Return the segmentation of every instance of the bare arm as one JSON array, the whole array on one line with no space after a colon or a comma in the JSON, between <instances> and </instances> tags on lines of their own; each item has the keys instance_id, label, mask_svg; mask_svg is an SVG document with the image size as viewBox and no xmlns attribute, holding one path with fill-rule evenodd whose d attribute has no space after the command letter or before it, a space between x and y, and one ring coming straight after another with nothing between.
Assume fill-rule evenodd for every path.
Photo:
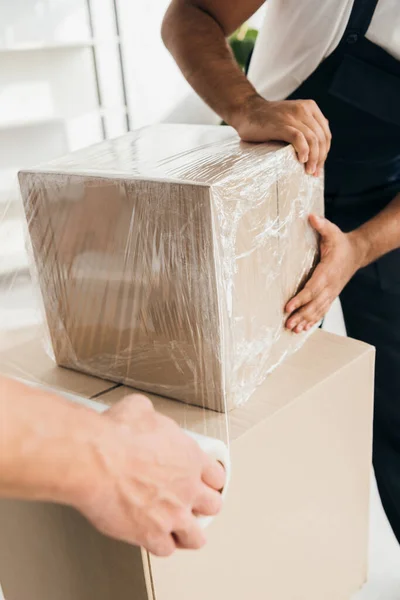
<instances>
[{"instance_id":1,"label":"bare arm","mask_svg":"<svg viewBox=\"0 0 400 600\"><path fill-rule=\"evenodd\" d=\"M91 447L102 426L100 416L87 409L73 404L63 399L35 388L26 387L20 383L7 378L0 378L0 496L18 498L28 500L40 500L60 502L70 504L84 486L79 480L79 472L72 457L81 457L80 471L86 476L89 470Z\"/></svg>"},{"instance_id":2,"label":"bare arm","mask_svg":"<svg viewBox=\"0 0 400 600\"><path fill-rule=\"evenodd\" d=\"M198 548L203 545L205 540L194 514L212 515L217 513L222 505L219 490L224 486L224 473L221 466L207 457L193 441L173 422L157 413L148 399L139 395L130 396L101 415L94 411L74 404L55 395L0 377L0 497L48 501L69 505L79 510L103 533L127 542L143 546L149 551L162 556L170 555L177 547Z\"/></svg>"},{"instance_id":3,"label":"bare arm","mask_svg":"<svg viewBox=\"0 0 400 600\"><path fill-rule=\"evenodd\" d=\"M307 171L312 174L319 174L330 147L330 130L327 122L314 101L268 102L260 96L236 63L225 38L244 22L263 4L263 0L173 0L165 16L162 28L162 35L164 42L172 54L187 80L195 90L224 120L235 128L243 140L254 142L261 142L273 140L282 140L293 144L301 161L307 164Z\"/></svg>"},{"instance_id":4,"label":"bare arm","mask_svg":"<svg viewBox=\"0 0 400 600\"><path fill-rule=\"evenodd\" d=\"M373 262L385 254L400 247L400 194L398 194L379 214L350 234L353 238L355 242L360 248L361 257L360 266L365 266Z\"/></svg>"},{"instance_id":5,"label":"bare arm","mask_svg":"<svg viewBox=\"0 0 400 600\"><path fill-rule=\"evenodd\" d=\"M257 96L257 92L239 67L234 58L226 39L263 4L264 0L233 1L229 0L201 0L197 1L174 0L167 11L162 28L162 35L164 42L172 54L185 77L198 94L227 122L234 125L238 114L245 103Z\"/></svg>"}]
</instances>

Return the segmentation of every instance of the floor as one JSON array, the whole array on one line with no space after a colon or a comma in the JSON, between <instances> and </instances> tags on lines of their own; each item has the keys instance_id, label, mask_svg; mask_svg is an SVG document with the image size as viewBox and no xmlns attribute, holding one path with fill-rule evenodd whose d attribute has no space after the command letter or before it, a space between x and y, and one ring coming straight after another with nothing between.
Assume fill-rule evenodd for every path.
<instances>
[{"instance_id":1,"label":"floor","mask_svg":"<svg viewBox=\"0 0 400 600\"><path fill-rule=\"evenodd\" d=\"M394 537L383 511L374 480L371 491L370 574L368 584L351 600L400 600L400 547ZM23 273L16 277L10 274L4 278L0 278L0 347L13 342L22 343L30 327L34 327L38 322L41 313L39 305L30 285L28 275ZM324 328L340 335L345 333L341 315L340 305L336 303L325 322ZM2 597L0 589L0 600Z\"/></svg>"}]
</instances>

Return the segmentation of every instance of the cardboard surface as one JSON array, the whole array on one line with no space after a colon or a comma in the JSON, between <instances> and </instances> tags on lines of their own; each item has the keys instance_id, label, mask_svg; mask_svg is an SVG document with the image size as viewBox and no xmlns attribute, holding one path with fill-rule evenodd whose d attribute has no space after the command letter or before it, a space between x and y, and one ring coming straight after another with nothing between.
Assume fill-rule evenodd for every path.
<instances>
[{"instance_id":1,"label":"cardboard surface","mask_svg":"<svg viewBox=\"0 0 400 600\"><path fill-rule=\"evenodd\" d=\"M295 336L284 329L284 306L309 276L317 255L317 239L308 222L309 213L323 213L323 181L306 175L291 147L274 144L243 144L231 128L163 125L144 129L73 154L34 171L20 173L20 183L54 351L58 364L158 394L222 412L247 400L266 373L302 344L306 335Z\"/></svg>"},{"instance_id":2,"label":"cardboard surface","mask_svg":"<svg viewBox=\"0 0 400 600\"><path fill-rule=\"evenodd\" d=\"M372 411L374 350L364 344L318 331L297 354L293 356L260 387L248 404L229 413L233 473L223 512L208 529L209 544L199 552L180 552L168 559L155 559L141 550L100 537L80 516L65 508L10 502L0 502L0 577L7 600L83 600L92 597L98 600L197 600L220 598L232 600L275 598L279 600L346 600L365 582L367 566L368 512L372 433ZM191 429L204 431L204 411L154 396L155 407ZM99 401L111 405L133 390L120 388L100 396ZM222 416L208 410L208 435L219 434Z\"/></svg>"},{"instance_id":3,"label":"cardboard surface","mask_svg":"<svg viewBox=\"0 0 400 600\"><path fill-rule=\"evenodd\" d=\"M29 341L16 345L8 345L5 349L0 351L0 375L19 379L29 383L39 384L64 392L69 392L86 398L90 398L115 387L115 383L92 377L64 368L58 367L54 360L44 347L42 336L42 331L38 328L36 338L30 330Z\"/></svg>"},{"instance_id":4,"label":"cardboard surface","mask_svg":"<svg viewBox=\"0 0 400 600\"><path fill-rule=\"evenodd\" d=\"M283 600L348 600L367 579L367 563L369 503L369 480L371 456L372 390L373 353L364 353L362 357L335 373L241 435L231 445L233 475L224 511L209 529L209 545L196 556L181 552L166 562L150 557L153 582L157 600L185 600L189 588L191 600L202 600L207 597L240 600L247 597L257 600L272 598Z\"/></svg>"}]
</instances>

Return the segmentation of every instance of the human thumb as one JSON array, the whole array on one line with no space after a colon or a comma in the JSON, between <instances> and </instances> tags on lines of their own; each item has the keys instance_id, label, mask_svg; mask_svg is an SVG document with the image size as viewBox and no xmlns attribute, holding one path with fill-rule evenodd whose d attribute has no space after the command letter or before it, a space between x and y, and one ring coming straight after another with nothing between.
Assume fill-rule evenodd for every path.
<instances>
[{"instance_id":1,"label":"human thumb","mask_svg":"<svg viewBox=\"0 0 400 600\"><path fill-rule=\"evenodd\" d=\"M314 230L321 235L322 238L326 238L335 233L337 227L327 219L314 214L309 216L309 221Z\"/></svg>"}]
</instances>

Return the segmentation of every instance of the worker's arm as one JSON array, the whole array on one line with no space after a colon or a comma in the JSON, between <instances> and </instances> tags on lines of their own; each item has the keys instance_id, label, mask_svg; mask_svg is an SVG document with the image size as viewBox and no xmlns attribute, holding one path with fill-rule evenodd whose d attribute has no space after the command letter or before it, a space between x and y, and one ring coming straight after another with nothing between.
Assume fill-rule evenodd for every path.
<instances>
[{"instance_id":1,"label":"worker's arm","mask_svg":"<svg viewBox=\"0 0 400 600\"><path fill-rule=\"evenodd\" d=\"M321 260L308 284L295 298L288 303L286 310L288 314L287 327L297 333L309 329L325 315L334 299L339 295L352 276L361 268L373 262L388 253L400 247L400 193L389 205L376 216L357 229L346 234L328 220L312 216L310 221L321 237Z\"/></svg>"},{"instance_id":2,"label":"worker's arm","mask_svg":"<svg viewBox=\"0 0 400 600\"><path fill-rule=\"evenodd\" d=\"M254 142L262 142L276 140L292 143L296 150L300 161L307 163L308 173L319 174L329 150L331 137L328 123L315 103L309 100L297 101L268 102L259 95L236 63L228 45L226 38L244 22L263 4L265 0L172 0L163 22L162 35L164 42L172 54L187 80L195 90L225 121L236 129L243 140Z\"/></svg>"},{"instance_id":3,"label":"worker's arm","mask_svg":"<svg viewBox=\"0 0 400 600\"><path fill-rule=\"evenodd\" d=\"M101 415L91 410L74 404L55 395L32 389L12 380L0 378L0 497L29 500L50 501L72 506L79 510L103 533L127 542L140 545L158 555L170 555L177 547L196 548L203 545L204 537L193 514L213 515L219 511L221 504L220 490L225 482L222 466L207 457L194 442L172 421L155 412L149 400L141 396L131 396Z\"/></svg>"}]
</instances>

